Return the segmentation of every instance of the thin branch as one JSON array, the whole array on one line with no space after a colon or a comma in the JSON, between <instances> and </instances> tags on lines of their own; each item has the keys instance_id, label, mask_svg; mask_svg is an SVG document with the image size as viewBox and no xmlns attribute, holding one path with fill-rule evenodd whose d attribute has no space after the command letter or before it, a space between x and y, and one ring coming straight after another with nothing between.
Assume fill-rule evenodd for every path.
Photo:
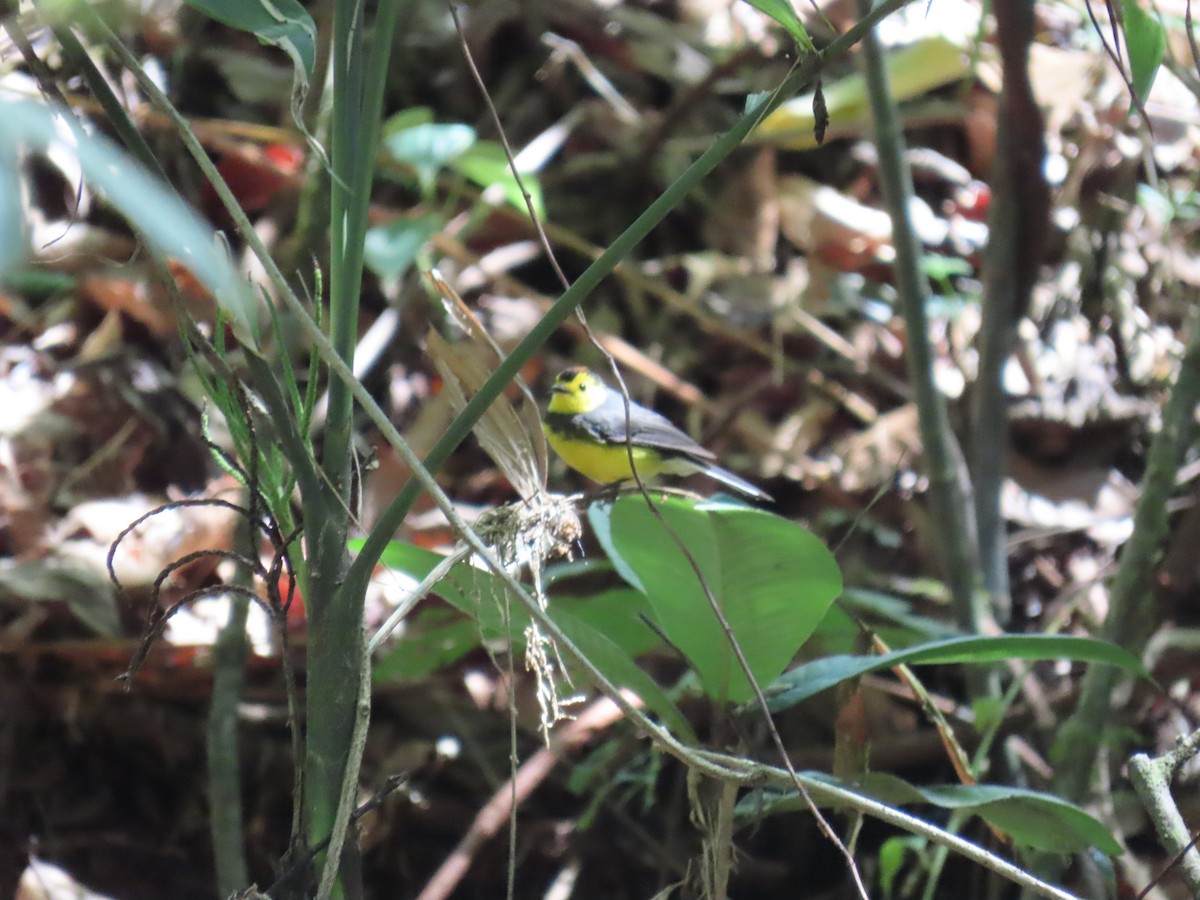
<instances>
[{"instance_id":1,"label":"thin branch","mask_svg":"<svg viewBox=\"0 0 1200 900\"><path fill-rule=\"evenodd\" d=\"M1175 773L1195 756L1200 745L1200 732L1194 732L1190 736L1180 739L1176 748L1168 753L1153 759L1146 754L1135 754L1129 761L1130 780L1150 817L1164 847L1175 855L1172 865L1178 864L1181 873L1193 897L1200 897L1200 853L1195 848L1195 840L1172 795L1171 781Z\"/></svg>"}]
</instances>

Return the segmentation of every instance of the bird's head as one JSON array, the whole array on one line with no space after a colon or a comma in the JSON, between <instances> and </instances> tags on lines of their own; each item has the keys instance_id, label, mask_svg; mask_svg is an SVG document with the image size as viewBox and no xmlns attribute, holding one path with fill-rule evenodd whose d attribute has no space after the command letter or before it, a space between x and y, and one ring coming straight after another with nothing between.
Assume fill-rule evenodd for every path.
<instances>
[{"instance_id":1,"label":"bird's head","mask_svg":"<svg viewBox=\"0 0 1200 900\"><path fill-rule=\"evenodd\" d=\"M609 389L601 379L587 368L581 367L573 367L559 374L551 388L551 396L548 408L551 413L577 414L590 412L600 406L606 398Z\"/></svg>"}]
</instances>

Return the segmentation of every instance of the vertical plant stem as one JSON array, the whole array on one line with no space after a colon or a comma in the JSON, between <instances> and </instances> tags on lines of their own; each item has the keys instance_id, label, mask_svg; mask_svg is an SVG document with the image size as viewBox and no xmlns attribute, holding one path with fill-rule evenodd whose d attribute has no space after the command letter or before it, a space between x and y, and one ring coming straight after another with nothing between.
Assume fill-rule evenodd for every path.
<instances>
[{"instance_id":1,"label":"vertical plant stem","mask_svg":"<svg viewBox=\"0 0 1200 900\"><path fill-rule=\"evenodd\" d=\"M1179 466L1196 435L1195 410L1200 398L1200 323L1193 317L1187 346L1178 377L1163 412L1162 428L1152 441L1134 517L1134 532L1122 553L1110 593L1110 607L1100 635L1140 657L1156 623L1151 580L1170 526L1166 506L1174 489ZM1084 677L1079 704L1060 732L1051 756L1057 771L1056 786L1060 794L1075 803L1085 800L1100 747L1109 729L1112 693L1122 676L1115 667L1091 665Z\"/></svg>"},{"instance_id":2,"label":"vertical plant stem","mask_svg":"<svg viewBox=\"0 0 1200 900\"><path fill-rule=\"evenodd\" d=\"M1049 192L1041 170L1044 154L1043 119L1027 75L1028 47L1033 35L1033 5L1027 0L994 0L997 40L1003 65L1003 85L999 104L995 160L990 180L992 195L979 343L980 360L972 407L972 469L983 581L994 614L1006 621L1010 607L1005 525L1000 508L1001 487L1007 471L1008 421L1002 377L1019 319L1027 308L1041 259L1049 207Z\"/></svg>"},{"instance_id":3,"label":"vertical plant stem","mask_svg":"<svg viewBox=\"0 0 1200 900\"><path fill-rule=\"evenodd\" d=\"M357 797L356 787L363 753L365 749L370 718L371 702L371 670L368 657L364 655L358 681L357 695L354 710L354 722L343 785L333 827L329 836L328 859L318 887L317 900L327 900L333 888L334 875L340 864L348 861L358 865L358 849L356 845L348 847L345 842L350 828Z\"/></svg>"},{"instance_id":4,"label":"vertical plant stem","mask_svg":"<svg viewBox=\"0 0 1200 900\"><path fill-rule=\"evenodd\" d=\"M970 484L962 454L949 425L945 399L933 381L933 353L928 334L927 308L929 288L921 269L921 251L908 214L909 201L913 193L911 173L904 157L904 142L895 101L890 90L883 50L872 30L863 37L864 69L876 140L884 199L893 224L894 273L906 328L907 344L907 366L918 409L920 431L930 483L932 515L949 583L958 627L970 633L979 633L988 617L977 575L976 533L972 517L967 513ZM860 0L860 10L864 16L872 7L870 0Z\"/></svg>"},{"instance_id":5,"label":"vertical plant stem","mask_svg":"<svg viewBox=\"0 0 1200 900\"><path fill-rule=\"evenodd\" d=\"M215 861L218 893L225 898L246 889L249 879L245 857L237 728L238 724L238 707L243 697L248 646L246 628L250 599L245 593L235 592L230 595L229 619L219 635L213 650L213 688L206 735L211 837ZM253 526L243 522L240 530L253 540ZM239 581L248 581L244 574L239 574Z\"/></svg>"},{"instance_id":6,"label":"vertical plant stem","mask_svg":"<svg viewBox=\"0 0 1200 900\"><path fill-rule=\"evenodd\" d=\"M308 621L306 719L308 726L305 757L306 796L309 806L309 835L314 843L326 837L333 827L347 760L356 678L352 678L363 658L360 628L349 626L361 618L361 602L348 592L339 592L348 562L347 539L349 522L334 504L304 497L304 516L309 594L306 598ZM357 287L360 274L353 271L353 251L348 248L349 215L354 191L369 191L370 182L353 174L353 148L361 115L361 54L362 6L352 0L336 0L334 10L332 86L330 245L330 320L332 349L341 359L352 359L358 306ZM322 469L338 500L349 502L351 404L347 387L337 379L330 379ZM327 865L337 866L336 857L327 857Z\"/></svg>"},{"instance_id":7,"label":"vertical plant stem","mask_svg":"<svg viewBox=\"0 0 1200 900\"><path fill-rule=\"evenodd\" d=\"M349 383L337 377L330 379L322 466L327 482L333 486L341 509L316 498L305 497L305 534L308 551L309 619L306 768L310 836L317 841L333 832L343 796L356 791L359 749L351 749L360 673L367 664L362 624L365 583L347 584L351 451L352 399ZM355 0L336 0L333 19L331 154L330 337L334 352L342 361L352 360L356 338L364 243L376 148L381 126L382 100L399 5L398 0L385 0L376 7L371 35L366 29L364 4ZM330 854L325 865L338 867L341 856Z\"/></svg>"}]
</instances>

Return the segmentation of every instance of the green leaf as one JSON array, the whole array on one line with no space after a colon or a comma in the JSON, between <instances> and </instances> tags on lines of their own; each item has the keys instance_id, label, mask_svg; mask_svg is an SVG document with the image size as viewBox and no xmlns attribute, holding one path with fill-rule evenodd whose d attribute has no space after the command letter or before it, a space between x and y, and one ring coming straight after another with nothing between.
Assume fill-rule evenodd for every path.
<instances>
[{"instance_id":1,"label":"green leaf","mask_svg":"<svg viewBox=\"0 0 1200 900\"><path fill-rule=\"evenodd\" d=\"M639 696L648 709L679 737L689 743L695 743L697 739L690 725L675 705L658 684L638 666L629 655L601 631L556 605L550 612L551 616L568 637L587 657L594 665L619 687L627 688Z\"/></svg>"},{"instance_id":2,"label":"green leaf","mask_svg":"<svg viewBox=\"0 0 1200 900\"><path fill-rule=\"evenodd\" d=\"M804 772L806 778L871 798L893 807L922 804L974 814L1010 836L1019 844L1046 852L1068 854L1095 848L1111 856L1123 852L1120 845L1102 824L1083 810L1052 795L1001 785L947 785L918 787L887 773L871 773L853 780L845 780L819 772ZM794 792L753 791L737 803L735 814L752 820L780 812L808 810L807 803ZM815 802L824 807L837 805L814 793Z\"/></svg>"},{"instance_id":3,"label":"green leaf","mask_svg":"<svg viewBox=\"0 0 1200 900\"><path fill-rule=\"evenodd\" d=\"M475 143L476 137L474 129L464 124L419 123L399 130L387 130L383 140L384 148L396 162L409 166L415 170L423 192L429 193L432 189L438 171L451 163L465 152Z\"/></svg>"},{"instance_id":4,"label":"green leaf","mask_svg":"<svg viewBox=\"0 0 1200 900\"><path fill-rule=\"evenodd\" d=\"M920 642L960 635L958 631L947 623L913 614L913 604L905 599L873 590L846 587L838 603L830 609L812 640L820 640L818 655L822 656L835 653L854 653L861 634L863 621L869 622L872 630L891 646L904 647Z\"/></svg>"},{"instance_id":5,"label":"green leaf","mask_svg":"<svg viewBox=\"0 0 1200 900\"><path fill-rule=\"evenodd\" d=\"M801 665L778 679L767 691L769 707L774 711L788 708L844 680L901 664L918 665L971 663L978 664L995 663L1013 659L1036 660L1068 659L1114 665L1135 676L1150 678L1138 658L1114 644L1085 637L1045 635L1003 635L992 637L959 637L923 644L877 656L832 656Z\"/></svg>"},{"instance_id":6,"label":"green leaf","mask_svg":"<svg viewBox=\"0 0 1200 900\"><path fill-rule=\"evenodd\" d=\"M365 237L364 256L365 263L374 273L382 278L398 278L406 272L420 251L444 224L440 216L430 214L412 218L401 219L369 229Z\"/></svg>"},{"instance_id":7,"label":"green leaf","mask_svg":"<svg viewBox=\"0 0 1200 900\"><path fill-rule=\"evenodd\" d=\"M285 50L307 79L311 77L315 63L317 34L314 20L297 0L185 0L189 5L203 14L230 27L254 34L261 42Z\"/></svg>"},{"instance_id":8,"label":"green leaf","mask_svg":"<svg viewBox=\"0 0 1200 900\"><path fill-rule=\"evenodd\" d=\"M1109 855L1117 855L1123 852L1121 846L1101 823L1080 808L1049 794L1001 785L965 785L959 784L919 787L887 773L871 773L850 782L820 773L805 773L814 779L870 796L889 805L928 804L944 809L973 813L1012 837L1016 842L1041 851L1064 854L1084 851L1093 847Z\"/></svg>"},{"instance_id":9,"label":"green leaf","mask_svg":"<svg viewBox=\"0 0 1200 900\"><path fill-rule=\"evenodd\" d=\"M507 202L522 212L528 211L525 199L502 147L495 142L486 141L476 143L450 163L450 167L485 190L494 186L499 186ZM544 216L544 201L540 183L534 174L522 172L521 180L529 192L535 210L540 218Z\"/></svg>"},{"instance_id":10,"label":"green leaf","mask_svg":"<svg viewBox=\"0 0 1200 900\"><path fill-rule=\"evenodd\" d=\"M317 30L313 19L297 0L185 0L190 6L213 19L233 28L253 34L263 43L280 48L291 58L293 65L293 80L291 108L294 121L304 130L301 108L308 91L316 59Z\"/></svg>"},{"instance_id":11,"label":"green leaf","mask_svg":"<svg viewBox=\"0 0 1200 900\"><path fill-rule=\"evenodd\" d=\"M83 132L70 112L60 112L49 106L26 101L0 101L0 163L19 148L51 158L75 159L89 183L102 194L109 205L123 215L151 249L162 257L170 257L185 265L210 292L230 319L239 340L253 347L257 331L254 299L215 239L212 228L186 206L175 191L139 166L100 134ZM0 180L0 217L12 217L10 177ZM3 264L16 257L12 248L7 246L0 250L0 279L6 274ZM0 236L11 239L15 226L10 221L0 222Z\"/></svg>"},{"instance_id":12,"label":"green leaf","mask_svg":"<svg viewBox=\"0 0 1200 900\"><path fill-rule=\"evenodd\" d=\"M878 863L878 879L885 898L895 897L896 882L904 867L905 862L911 857L915 856L923 867L925 862L924 857L928 841L913 834L889 838L881 844L877 855Z\"/></svg>"},{"instance_id":13,"label":"green leaf","mask_svg":"<svg viewBox=\"0 0 1200 900\"><path fill-rule=\"evenodd\" d=\"M432 109L428 107L410 107L392 115L384 123L380 134L385 138L418 125L425 125L434 123L434 114Z\"/></svg>"},{"instance_id":14,"label":"green leaf","mask_svg":"<svg viewBox=\"0 0 1200 900\"><path fill-rule=\"evenodd\" d=\"M661 639L642 618L648 616L650 611L644 595L640 592L626 587L617 587L583 598L564 597L554 600L556 608L566 608L571 615L602 633L630 656L635 657L661 645Z\"/></svg>"},{"instance_id":15,"label":"green leaf","mask_svg":"<svg viewBox=\"0 0 1200 900\"><path fill-rule=\"evenodd\" d=\"M582 600L553 601L546 612L567 636L611 682L638 695L649 710L682 738L692 742L696 738L689 724L663 690L635 662L632 655L658 643L656 637L638 618L641 598L629 591L610 591ZM501 605L509 587L489 573L465 563L456 566L436 587L434 593L475 621L466 623L475 634L471 646L465 645L463 623L439 624L413 643L411 660L401 658L410 652L408 637L402 638L376 667L375 675L412 676L435 670L427 667L438 660L447 665L483 640L510 637L515 647L523 646L523 631L531 619L523 604L515 601L507 605L512 622L506 627ZM420 582L444 557L408 544L394 542L388 545L380 561ZM598 625L614 614L626 620L621 627L602 630Z\"/></svg>"},{"instance_id":16,"label":"green leaf","mask_svg":"<svg viewBox=\"0 0 1200 900\"><path fill-rule=\"evenodd\" d=\"M784 27L793 38L800 52L805 53L814 52L815 48L811 38L791 4L788 0L747 0L748 3Z\"/></svg>"},{"instance_id":17,"label":"green leaf","mask_svg":"<svg viewBox=\"0 0 1200 900\"><path fill-rule=\"evenodd\" d=\"M694 558L731 627L756 680L763 686L776 677L816 628L841 589L841 575L831 554L813 534L783 518L747 507L667 499L657 507ZM622 577L645 594L657 622L670 641L684 653L695 668L708 695L740 703L754 694L691 566L674 539L648 509L642 497L624 497L612 504L593 504L588 514L598 537Z\"/></svg>"},{"instance_id":18,"label":"green leaf","mask_svg":"<svg viewBox=\"0 0 1200 900\"><path fill-rule=\"evenodd\" d=\"M1147 98L1165 54L1166 40L1163 28L1155 18L1143 10L1136 0L1122 0L1121 4L1124 22L1124 34L1130 61L1131 79L1134 91L1138 98L1143 101Z\"/></svg>"},{"instance_id":19,"label":"green leaf","mask_svg":"<svg viewBox=\"0 0 1200 900\"><path fill-rule=\"evenodd\" d=\"M455 616L444 609L434 608L414 615L402 638L375 662L372 672L373 679L378 682L418 681L455 662L480 645L480 628L474 621Z\"/></svg>"}]
</instances>

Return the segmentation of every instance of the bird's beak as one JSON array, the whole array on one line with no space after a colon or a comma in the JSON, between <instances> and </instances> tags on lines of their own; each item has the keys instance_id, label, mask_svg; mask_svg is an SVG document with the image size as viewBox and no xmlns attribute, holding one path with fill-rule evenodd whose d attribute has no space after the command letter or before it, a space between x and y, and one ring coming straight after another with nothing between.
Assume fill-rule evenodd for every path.
<instances>
[{"instance_id":1,"label":"bird's beak","mask_svg":"<svg viewBox=\"0 0 1200 900\"><path fill-rule=\"evenodd\" d=\"M568 389L564 386L556 382L550 389L552 394L561 393L569 393Z\"/></svg>"}]
</instances>

